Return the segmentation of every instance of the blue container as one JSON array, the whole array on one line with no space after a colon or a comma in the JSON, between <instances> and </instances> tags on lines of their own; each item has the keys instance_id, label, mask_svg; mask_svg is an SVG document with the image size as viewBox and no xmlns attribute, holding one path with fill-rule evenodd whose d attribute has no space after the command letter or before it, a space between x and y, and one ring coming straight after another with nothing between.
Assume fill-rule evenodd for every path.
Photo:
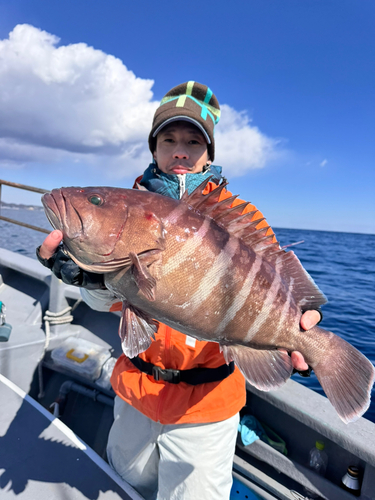
<instances>
[{"instance_id":1,"label":"blue container","mask_svg":"<svg viewBox=\"0 0 375 500\"><path fill-rule=\"evenodd\" d=\"M244 484L239 480L237 478L233 478L233 483L230 496L230 500L262 500L260 497L253 492Z\"/></svg>"}]
</instances>

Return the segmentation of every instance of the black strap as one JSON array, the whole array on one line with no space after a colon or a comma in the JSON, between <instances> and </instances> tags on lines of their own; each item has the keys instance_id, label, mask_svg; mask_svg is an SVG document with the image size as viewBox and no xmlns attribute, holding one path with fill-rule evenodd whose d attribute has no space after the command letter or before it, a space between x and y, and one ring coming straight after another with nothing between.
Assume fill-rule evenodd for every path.
<instances>
[{"instance_id":1,"label":"black strap","mask_svg":"<svg viewBox=\"0 0 375 500\"><path fill-rule=\"evenodd\" d=\"M234 369L234 361L230 362L229 365L224 364L216 368L196 368L185 370L163 369L151 363L146 362L137 356L133 358L129 358L133 365L141 371L153 377L156 381L161 380L166 381L173 384L177 384L181 382L187 383L191 385L196 385L204 383L215 382L223 380L233 373Z\"/></svg>"}]
</instances>

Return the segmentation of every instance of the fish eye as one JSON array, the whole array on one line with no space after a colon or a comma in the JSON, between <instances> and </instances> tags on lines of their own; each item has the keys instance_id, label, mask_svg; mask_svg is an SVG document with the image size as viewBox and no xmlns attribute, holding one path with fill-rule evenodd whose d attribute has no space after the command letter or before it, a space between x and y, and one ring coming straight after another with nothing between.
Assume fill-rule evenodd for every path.
<instances>
[{"instance_id":1,"label":"fish eye","mask_svg":"<svg viewBox=\"0 0 375 500\"><path fill-rule=\"evenodd\" d=\"M104 201L103 200L99 195L92 195L88 197L88 201L93 204L98 206L102 205Z\"/></svg>"}]
</instances>

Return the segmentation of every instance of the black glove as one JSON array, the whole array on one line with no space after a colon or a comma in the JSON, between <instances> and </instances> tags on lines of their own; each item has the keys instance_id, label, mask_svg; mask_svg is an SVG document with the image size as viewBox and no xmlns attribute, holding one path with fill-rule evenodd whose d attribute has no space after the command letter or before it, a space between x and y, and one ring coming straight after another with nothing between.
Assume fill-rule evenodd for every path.
<instances>
[{"instance_id":1,"label":"black glove","mask_svg":"<svg viewBox=\"0 0 375 500\"><path fill-rule=\"evenodd\" d=\"M293 376L296 372L297 373L301 376L305 378L310 377L311 375L312 369L309 365L308 368L309 369L302 371L298 371L300 370L293 369L292 374Z\"/></svg>"},{"instance_id":2,"label":"black glove","mask_svg":"<svg viewBox=\"0 0 375 500\"><path fill-rule=\"evenodd\" d=\"M61 244L56 250L50 259L43 259L40 255L40 245L36 250L36 255L40 263L51 270L54 275L65 283L71 285L85 288L90 290L97 289L106 289L104 282L104 276L101 274L92 273L81 269L62 249Z\"/></svg>"}]
</instances>

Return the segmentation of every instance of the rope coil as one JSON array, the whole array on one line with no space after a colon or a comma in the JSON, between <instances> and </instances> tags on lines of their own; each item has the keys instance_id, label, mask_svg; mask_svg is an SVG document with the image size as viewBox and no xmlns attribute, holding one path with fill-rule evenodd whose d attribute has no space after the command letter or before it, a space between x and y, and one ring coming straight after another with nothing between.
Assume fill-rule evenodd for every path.
<instances>
[{"instance_id":1,"label":"rope coil","mask_svg":"<svg viewBox=\"0 0 375 500\"><path fill-rule=\"evenodd\" d=\"M56 325L68 324L72 322L74 318L72 314L70 314L78 305L83 299L78 299L72 307L70 305L61 311L57 312L52 312L48 310L45 313L43 320L45 323L45 332L46 336L42 354L38 362L38 368L39 390L38 398L41 399L44 395L44 386L43 381L42 366L46 351L47 351L50 341L51 334L50 333L50 327Z\"/></svg>"}]
</instances>

